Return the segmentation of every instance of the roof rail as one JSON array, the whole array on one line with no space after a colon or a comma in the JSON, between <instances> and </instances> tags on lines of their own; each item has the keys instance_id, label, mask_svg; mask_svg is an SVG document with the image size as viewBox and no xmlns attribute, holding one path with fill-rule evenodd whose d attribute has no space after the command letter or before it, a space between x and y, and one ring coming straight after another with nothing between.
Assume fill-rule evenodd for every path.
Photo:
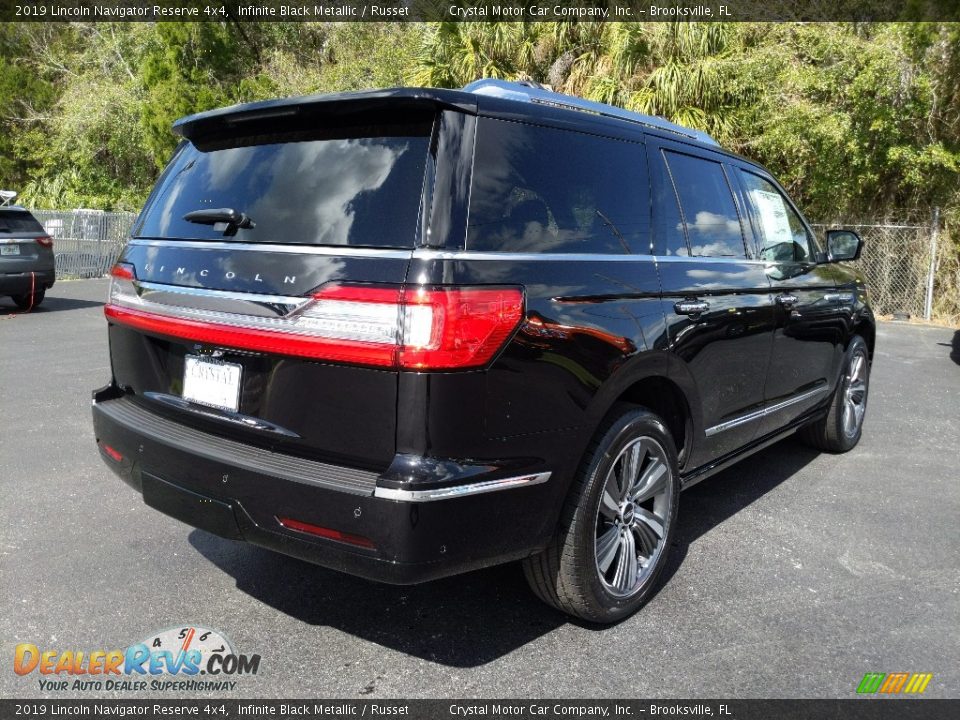
<instances>
[{"instance_id":1,"label":"roof rail","mask_svg":"<svg viewBox=\"0 0 960 720\"><path fill-rule=\"evenodd\" d=\"M462 89L466 92L517 101L551 106L615 118L684 136L707 144L720 145L715 139L705 132L689 128L673 123L662 118L629 111L610 105L551 91L531 82L512 82L496 79L483 79L472 82Z\"/></svg>"}]
</instances>

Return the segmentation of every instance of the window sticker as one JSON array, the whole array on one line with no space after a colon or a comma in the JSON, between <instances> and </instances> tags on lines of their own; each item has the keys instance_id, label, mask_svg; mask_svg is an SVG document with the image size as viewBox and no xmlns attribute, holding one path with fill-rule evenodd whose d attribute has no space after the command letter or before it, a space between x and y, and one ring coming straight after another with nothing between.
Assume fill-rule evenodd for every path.
<instances>
[{"instance_id":1,"label":"window sticker","mask_svg":"<svg viewBox=\"0 0 960 720\"><path fill-rule=\"evenodd\" d=\"M779 193L764 191L753 187L750 191L751 196L760 216L765 238L764 246L770 246L781 243L793 243L793 233L791 229L788 213L784 200Z\"/></svg>"}]
</instances>

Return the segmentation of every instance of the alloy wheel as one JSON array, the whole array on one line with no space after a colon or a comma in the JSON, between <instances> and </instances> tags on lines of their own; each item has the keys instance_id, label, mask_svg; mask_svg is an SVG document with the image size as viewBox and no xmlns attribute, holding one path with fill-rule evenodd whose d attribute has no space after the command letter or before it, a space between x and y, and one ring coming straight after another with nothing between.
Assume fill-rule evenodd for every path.
<instances>
[{"instance_id":1,"label":"alloy wheel","mask_svg":"<svg viewBox=\"0 0 960 720\"><path fill-rule=\"evenodd\" d=\"M851 357L846 378L842 419L842 425L844 433L847 437L854 437L860 429L865 413L867 398L867 372L868 364L866 354L859 350Z\"/></svg>"},{"instance_id":2,"label":"alloy wheel","mask_svg":"<svg viewBox=\"0 0 960 720\"><path fill-rule=\"evenodd\" d=\"M663 551L666 524L674 485L671 481L671 471L664 448L653 438L644 436L633 440L622 449L608 471L601 494L597 516L595 547L596 568L602 583L611 594L626 598L639 590L653 570Z\"/></svg>"}]
</instances>

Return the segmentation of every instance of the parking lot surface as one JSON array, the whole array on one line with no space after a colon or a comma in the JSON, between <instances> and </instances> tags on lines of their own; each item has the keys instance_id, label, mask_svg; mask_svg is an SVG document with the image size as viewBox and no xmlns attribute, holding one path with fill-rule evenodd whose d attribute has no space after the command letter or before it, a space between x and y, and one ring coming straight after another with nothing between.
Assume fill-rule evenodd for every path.
<instances>
[{"instance_id":1,"label":"parking lot surface","mask_svg":"<svg viewBox=\"0 0 960 720\"><path fill-rule=\"evenodd\" d=\"M864 437L857 450L842 456L819 454L790 438L682 494L679 533L662 588L638 615L607 629L578 624L541 604L529 593L515 564L409 588L378 585L195 530L152 510L101 463L92 434L89 392L110 379L102 308L105 280L59 282L33 314L18 314L10 301L0 299L0 602L0 694L4 697L92 697L87 692L40 692L37 672L20 678L12 670L15 645L23 642L61 651L121 649L167 628L195 624L223 631L239 652L262 656L259 674L238 679L232 697L851 697L865 672L932 672L927 697L960 696L960 331L900 324L880 325ZM102 692L93 697L132 695Z\"/></svg>"}]
</instances>

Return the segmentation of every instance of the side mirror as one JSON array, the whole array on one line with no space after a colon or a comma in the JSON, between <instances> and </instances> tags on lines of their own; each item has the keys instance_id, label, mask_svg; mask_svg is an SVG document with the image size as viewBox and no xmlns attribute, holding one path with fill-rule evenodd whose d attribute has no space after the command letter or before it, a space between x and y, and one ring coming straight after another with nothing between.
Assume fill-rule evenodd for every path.
<instances>
[{"instance_id":1,"label":"side mirror","mask_svg":"<svg viewBox=\"0 0 960 720\"><path fill-rule=\"evenodd\" d=\"M827 262L836 262L857 260L860 256L863 246L863 241L856 232L848 230L828 230L826 234L827 246Z\"/></svg>"}]
</instances>

